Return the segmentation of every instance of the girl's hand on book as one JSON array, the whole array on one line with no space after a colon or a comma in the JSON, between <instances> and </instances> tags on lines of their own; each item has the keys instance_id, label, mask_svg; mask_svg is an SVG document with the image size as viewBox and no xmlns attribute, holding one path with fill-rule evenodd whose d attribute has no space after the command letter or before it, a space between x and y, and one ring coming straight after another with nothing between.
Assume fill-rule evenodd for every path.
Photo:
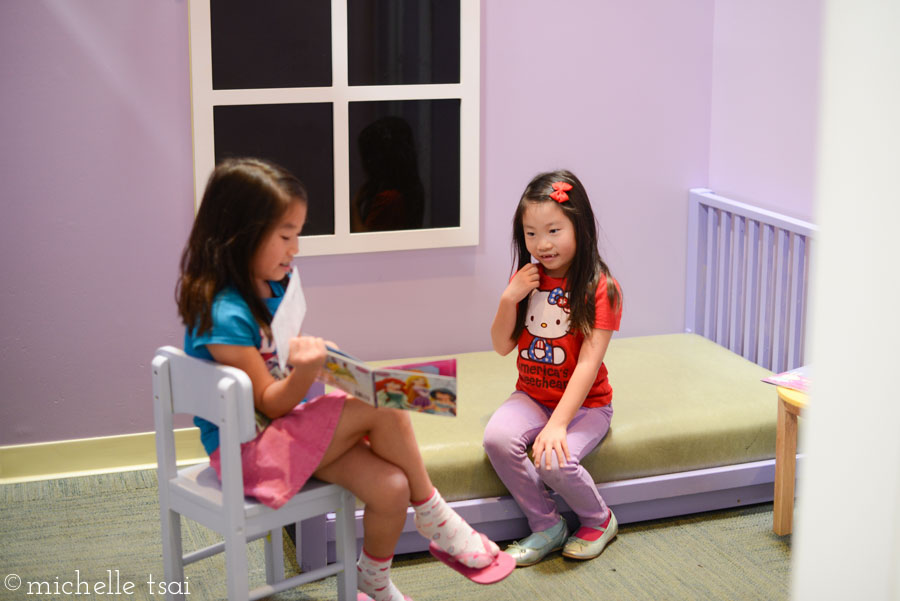
<instances>
[{"instance_id":1,"label":"girl's hand on book","mask_svg":"<svg viewBox=\"0 0 900 601\"><path fill-rule=\"evenodd\" d=\"M296 369L308 369L317 370L324 366L326 355L326 342L323 338L308 336L300 336L291 339L288 363Z\"/></svg>"},{"instance_id":2,"label":"girl's hand on book","mask_svg":"<svg viewBox=\"0 0 900 601\"><path fill-rule=\"evenodd\" d=\"M521 268L513 277L502 296L513 303L517 303L528 296L533 290L538 288L540 280L539 271L537 265L533 263L529 263Z\"/></svg>"}]
</instances>

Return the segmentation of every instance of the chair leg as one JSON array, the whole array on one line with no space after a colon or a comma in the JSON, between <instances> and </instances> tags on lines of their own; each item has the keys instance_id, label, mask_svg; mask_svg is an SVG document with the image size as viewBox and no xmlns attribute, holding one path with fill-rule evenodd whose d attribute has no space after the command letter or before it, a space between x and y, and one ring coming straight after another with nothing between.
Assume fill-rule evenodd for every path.
<instances>
[{"instance_id":1,"label":"chair leg","mask_svg":"<svg viewBox=\"0 0 900 601\"><path fill-rule=\"evenodd\" d=\"M284 580L284 570L283 537L282 528L278 527L269 532L264 540L266 571L266 582L271 585Z\"/></svg>"},{"instance_id":2,"label":"chair leg","mask_svg":"<svg viewBox=\"0 0 900 601\"><path fill-rule=\"evenodd\" d=\"M305 519L297 525L296 532L297 541L296 548L298 564L303 572L309 572L324 567L327 562L327 519L325 515Z\"/></svg>"},{"instance_id":3,"label":"chair leg","mask_svg":"<svg viewBox=\"0 0 900 601\"><path fill-rule=\"evenodd\" d=\"M225 563L228 597L228 601L247 601L249 597L249 589L247 544L243 532L231 530L225 534Z\"/></svg>"},{"instance_id":4,"label":"chair leg","mask_svg":"<svg viewBox=\"0 0 900 601\"><path fill-rule=\"evenodd\" d=\"M164 577L165 582L184 582L183 546L182 546L180 514L168 509L163 501L161 511L162 546ZM183 599L183 595L175 595L169 594L170 601L174 599Z\"/></svg>"},{"instance_id":5,"label":"chair leg","mask_svg":"<svg viewBox=\"0 0 900 601\"><path fill-rule=\"evenodd\" d=\"M355 497L348 491L342 491L340 507L335 514L336 538L336 560L343 562L344 569L337 576L338 601L351 601L356 599L357 583L356 550L355 519Z\"/></svg>"}]
</instances>

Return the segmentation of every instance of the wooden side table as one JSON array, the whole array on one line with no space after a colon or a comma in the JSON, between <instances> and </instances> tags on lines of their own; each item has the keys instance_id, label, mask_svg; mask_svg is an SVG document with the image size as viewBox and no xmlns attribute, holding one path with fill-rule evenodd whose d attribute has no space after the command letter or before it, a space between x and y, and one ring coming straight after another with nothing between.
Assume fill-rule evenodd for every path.
<instances>
[{"instance_id":1,"label":"wooden side table","mask_svg":"<svg viewBox=\"0 0 900 601\"><path fill-rule=\"evenodd\" d=\"M773 518L773 530L778 536L792 533L793 508L794 504L798 423L798 417L803 409L809 404L808 395L796 390L779 386L776 388L778 395L777 426L776 437Z\"/></svg>"}]
</instances>

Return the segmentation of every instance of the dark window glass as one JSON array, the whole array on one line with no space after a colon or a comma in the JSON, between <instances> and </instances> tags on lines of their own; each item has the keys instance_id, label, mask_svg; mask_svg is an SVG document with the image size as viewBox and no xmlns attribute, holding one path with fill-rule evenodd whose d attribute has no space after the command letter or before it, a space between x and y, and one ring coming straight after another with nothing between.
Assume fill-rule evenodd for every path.
<instances>
[{"instance_id":1,"label":"dark window glass","mask_svg":"<svg viewBox=\"0 0 900 601\"><path fill-rule=\"evenodd\" d=\"M460 99L428 100L357 102L349 103L351 217L350 232L456 227L460 226Z\"/></svg>"},{"instance_id":2,"label":"dark window glass","mask_svg":"<svg viewBox=\"0 0 900 601\"><path fill-rule=\"evenodd\" d=\"M460 83L460 4L458 0L348 0L348 39L349 85L396 85Z\"/></svg>"},{"instance_id":3,"label":"dark window glass","mask_svg":"<svg viewBox=\"0 0 900 601\"><path fill-rule=\"evenodd\" d=\"M332 83L331 24L331 0L266 0L260 3L243 0L213 0L210 4L213 89L239 89L328 86Z\"/></svg>"},{"instance_id":4,"label":"dark window glass","mask_svg":"<svg viewBox=\"0 0 900 601\"><path fill-rule=\"evenodd\" d=\"M309 195L308 215L302 235L334 235L334 199L332 107L331 103L311 103L307 104L291 104L214 106L215 152L216 162L229 157L250 156L264 158L280 164L296 175L306 185Z\"/></svg>"}]
</instances>

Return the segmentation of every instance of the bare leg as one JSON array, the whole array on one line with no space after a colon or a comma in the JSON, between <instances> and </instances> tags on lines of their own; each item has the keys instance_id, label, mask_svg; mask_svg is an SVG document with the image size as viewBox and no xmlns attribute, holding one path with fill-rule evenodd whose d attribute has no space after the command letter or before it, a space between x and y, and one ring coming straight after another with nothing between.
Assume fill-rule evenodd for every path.
<instances>
[{"instance_id":1,"label":"bare leg","mask_svg":"<svg viewBox=\"0 0 900 601\"><path fill-rule=\"evenodd\" d=\"M371 444L371 450L375 455L396 466L405 474L408 481L410 495L407 500L420 501L430 497L434 489L433 485L428 475L407 413L401 410L381 408L376 409L361 401L352 397L348 397L331 441L319 465L319 470L326 468L354 447L367 434Z\"/></svg>"},{"instance_id":2,"label":"bare leg","mask_svg":"<svg viewBox=\"0 0 900 601\"><path fill-rule=\"evenodd\" d=\"M324 480L337 483L350 490L366 503L364 518L364 548L371 556L390 557L401 534L409 501L415 502L416 524L419 532L469 567L486 567L500 551L492 541L485 542L437 493L426 471L412 428L408 414L401 410L374 408L352 397L348 397L331 441L314 475ZM370 444L360 441L366 434Z\"/></svg>"},{"instance_id":3,"label":"bare leg","mask_svg":"<svg viewBox=\"0 0 900 601\"><path fill-rule=\"evenodd\" d=\"M363 521L364 531L364 549L371 555L378 557L389 557L393 554L404 524L410 495L408 481L401 469L374 454L367 444L359 442L325 467L321 467L313 474L319 479L338 484L349 490L365 504Z\"/></svg>"}]
</instances>

